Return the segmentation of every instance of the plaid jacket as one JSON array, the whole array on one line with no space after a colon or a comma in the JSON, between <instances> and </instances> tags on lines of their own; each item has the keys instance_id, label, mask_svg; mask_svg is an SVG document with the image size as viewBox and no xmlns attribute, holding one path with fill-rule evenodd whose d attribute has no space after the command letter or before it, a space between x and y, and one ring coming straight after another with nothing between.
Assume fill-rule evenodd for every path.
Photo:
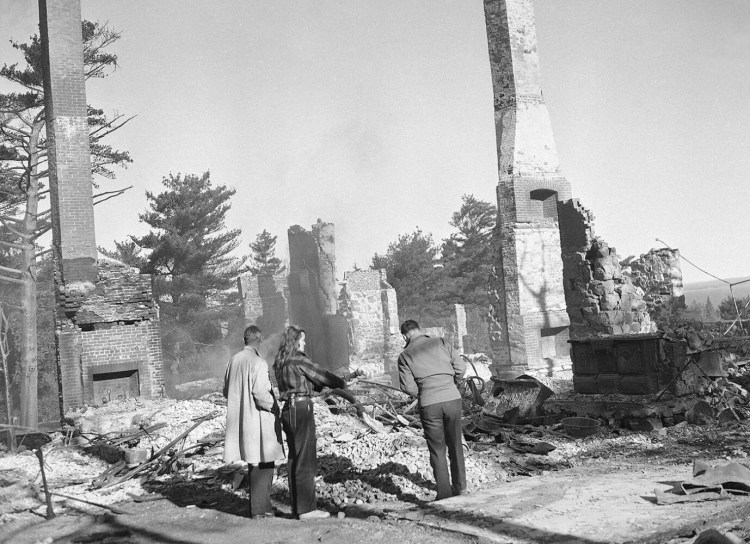
<instances>
[{"instance_id":1,"label":"plaid jacket","mask_svg":"<svg viewBox=\"0 0 750 544\"><path fill-rule=\"evenodd\" d=\"M293 395L312 396L314 392L320 392L324 387L335 388L346 388L346 381L340 377L314 363L303 352L297 352L292 356L280 367L275 365L274 369L279 389L281 400L287 400Z\"/></svg>"}]
</instances>

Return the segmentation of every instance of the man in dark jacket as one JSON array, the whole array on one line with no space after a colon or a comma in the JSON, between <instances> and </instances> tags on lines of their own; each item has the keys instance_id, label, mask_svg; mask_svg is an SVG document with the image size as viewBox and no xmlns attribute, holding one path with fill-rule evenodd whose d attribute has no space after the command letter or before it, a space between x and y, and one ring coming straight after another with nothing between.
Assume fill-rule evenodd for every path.
<instances>
[{"instance_id":1,"label":"man in dark jacket","mask_svg":"<svg viewBox=\"0 0 750 544\"><path fill-rule=\"evenodd\" d=\"M462 378L466 369L466 364L449 342L441 338L432 338L422 333L416 321L408 320L401 325L400 331L406 341L406 345L398 360L398 366L401 390L411 395L418 395L421 420L430 455L430 460L437 486L436 501L464 493L466 486L461 424L462 406L461 397L455 382ZM446 447L450 461L450 478L446 458Z\"/></svg>"}]
</instances>

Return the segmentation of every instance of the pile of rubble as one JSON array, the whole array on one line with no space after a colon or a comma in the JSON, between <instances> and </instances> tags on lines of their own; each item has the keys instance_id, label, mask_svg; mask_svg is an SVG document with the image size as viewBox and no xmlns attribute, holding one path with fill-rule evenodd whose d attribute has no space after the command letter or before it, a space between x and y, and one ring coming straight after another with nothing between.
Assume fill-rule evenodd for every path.
<instances>
[{"instance_id":1,"label":"pile of rubble","mask_svg":"<svg viewBox=\"0 0 750 544\"><path fill-rule=\"evenodd\" d=\"M53 435L41 448L47 481L55 511L70 509L92 512L189 482L193 489L218 490L244 496L246 466L225 466L222 459L226 406L219 392L197 400L147 399L131 398L67 413L70 427ZM334 510L353 504L427 501L434 498L435 489L425 442L413 400L385 385L360 383L347 392L333 391L315 400L319 467L316 484L322 507ZM466 470L470 488L566 468L597 458L620 456L628 452L649 454L711 442L706 430L686 423L645 433L603 426L594 436L576 439L567 436L555 416L543 416L534 425L498 415L489 387L483 392L484 407L472 403L479 399L469 394L465 404ZM40 463L33 451L28 450L15 454L0 452L0 476L6 484L0 492L0 523L11 520L16 513L31 510L43 515L46 510ZM740 442L748 437L743 421L750 413L744 380L750 381L750 368L736 361L729 369L729 376L711 381L701 401L717 414L713 406L728 405L736 414L737 440L725 443L734 455L747 455ZM289 503L285 464L281 464L274 486L274 494L282 504Z\"/></svg>"}]
</instances>

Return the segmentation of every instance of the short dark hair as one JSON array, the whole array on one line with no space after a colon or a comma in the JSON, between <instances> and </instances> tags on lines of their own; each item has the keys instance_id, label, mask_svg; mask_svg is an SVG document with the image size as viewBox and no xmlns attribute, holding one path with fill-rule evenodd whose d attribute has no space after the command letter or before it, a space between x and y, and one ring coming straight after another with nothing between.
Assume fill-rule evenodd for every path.
<instances>
[{"instance_id":1,"label":"short dark hair","mask_svg":"<svg viewBox=\"0 0 750 544\"><path fill-rule=\"evenodd\" d=\"M244 334L244 345L256 344L262 342L263 338L261 329L254 325L251 325L245 329Z\"/></svg>"},{"instance_id":2,"label":"short dark hair","mask_svg":"<svg viewBox=\"0 0 750 544\"><path fill-rule=\"evenodd\" d=\"M420 328L418 323L414 320L407 320L401 324L400 329L401 334L404 335L413 330L419 330Z\"/></svg>"}]
</instances>

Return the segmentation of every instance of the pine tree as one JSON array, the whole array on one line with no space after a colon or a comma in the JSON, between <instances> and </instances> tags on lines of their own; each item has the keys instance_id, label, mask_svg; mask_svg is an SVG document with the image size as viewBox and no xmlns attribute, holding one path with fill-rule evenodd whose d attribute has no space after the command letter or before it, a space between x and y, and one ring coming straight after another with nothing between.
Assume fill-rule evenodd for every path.
<instances>
[{"instance_id":1,"label":"pine tree","mask_svg":"<svg viewBox=\"0 0 750 544\"><path fill-rule=\"evenodd\" d=\"M742 320L750 319L750 295L743 297L737 298L734 301L731 296L729 296L722 300L718 308L721 318L725 320L735 320L738 316L737 310L739 310Z\"/></svg>"},{"instance_id":2,"label":"pine tree","mask_svg":"<svg viewBox=\"0 0 750 544\"><path fill-rule=\"evenodd\" d=\"M148 252L140 271L154 275L154 294L160 304L162 323L162 343L166 357L171 360L175 368L187 359L199 360L201 350L221 340L221 323L232 319L236 310L236 289L232 289L239 274L246 270L244 263L246 259L233 256L233 252L240 244L240 229L226 229L225 217L231 206L230 200L236 191L223 185L214 186L207 171L202 176L190 175L169 175L162 180L166 191L158 194L146 193L150 209L138 217L153 229L144 237L131 237L133 242Z\"/></svg>"},{"instance_id":3,"label":"pine tree","mask_svg":"<svg viewBox=\"0 0 750 544\"><path fill-rule=\"evenodd\" d=\"M435 325L446 324L451 310L451 303L447 294L450 290L450 285L447 281L442 267L437 266L436 260L440 249L435 245L431 234L425 234L419 228L412 233L399 236L398 241L391 243L384 255L376 254L373 258L372 265L374 269L385 269L387 280L397 292L400 320L413 319L425 325Z\"/></svg>"},{"instance_id":4,"label":"pine tree","mask_svg":"<svg viewBox=\"0 0 750 544\"><path fill-rule=\"evenodd\" d=\"M254 276L272 276L282 272L286 269L281 260L276 256L275 251L277 236L272 236L265 228L262 232L256 235L256 240L249 244L252 251L252 262L250 265L250 270Z\"/></svg>"},{"instance_id":5,"label":"pine tree","mask_svg":"<svg viewBox=\"0 0 750 544\"><path fill-rule=\"evenodd\" d=\"M707 322L714 322L719 320L719 316L717 310L712 303L709 297L707 297L705 306L704 311L704 320Z\"/></svg>"},{"instance_id":6,"label":"pine tree","mask_svg":"<svg viewBox=\"0 0 750 544\"><path fill-rule=\"evenodd\" d=\"M146 260L142 253L142 248L132 240L126 240L122 242L114 241L115 246L115 250L109 250L103 247L99 246L98 251L105 256L114 259L134 268L141 269L145 266Z\"/></svg>"},{"instance_id":7,"label":"pine tree","mask_svg":"<svg viewBox=\"0 0 750 544\"><path fill-rule=\"evenodd\" d=\"M442 250L446 273L455 283L458 293L459 302L471 306L481 306L486 309L489 305L489 299L487 287L489 275L494 263L494 252L492 242L493 233L496 222L497 209L494 204L477 199L472 195L463 195L461 208L453 214L450 223L456 230L443 244Z\"/></svg>"}]
</instances>

